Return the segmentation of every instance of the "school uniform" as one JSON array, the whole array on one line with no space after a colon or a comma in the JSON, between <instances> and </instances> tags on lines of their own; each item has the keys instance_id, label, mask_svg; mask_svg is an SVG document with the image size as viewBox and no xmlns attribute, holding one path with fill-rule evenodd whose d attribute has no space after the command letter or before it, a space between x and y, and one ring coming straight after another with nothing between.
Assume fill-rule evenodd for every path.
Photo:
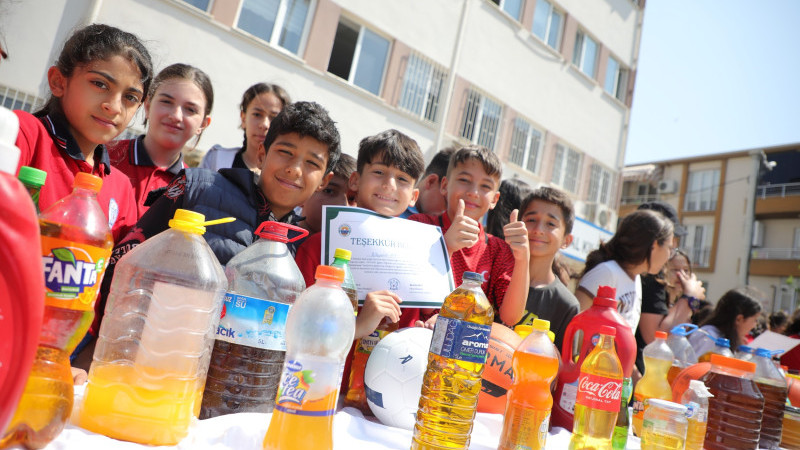
<instances>
[{"instance_id":1,"label":"school uniform","mask_svg":"<svg viewBox=\"0 0 800 450\"><path fill-rule=\"evenodd\" d=\"M133 189L136 202L137 220L150 208L145 203L149 193L154 190L166 187L179 172L187 167L182 158L182 154L178 154L178 158L170 167L162 168L155 165L150 157L144 144L144 134L134 139L115 141L106 146L111 164L125 174L129 179Z\"/></svg>"},{"instance_id":2,"label":"school uniform","mask_svg":"<svg viewBox=\"0 0 800 450\"><path fill-rule=\"evenodd\" d=\"M105 146L99 144L94 150L94 167L88 164L70 131L66 118L61 114L49 114L42 117L36 117L24 111L14 111L20 123L16 144L21 151L18 167L31 166L47 172L47 179L40 192L39 207L42 211L72 192L75 175L79 172L86 172L100 177L104 183L96 198L108 220L115 242L119 242L137 220L135 202L130 182L124 174L112 166Z\"/></svg>"}]
</instances>

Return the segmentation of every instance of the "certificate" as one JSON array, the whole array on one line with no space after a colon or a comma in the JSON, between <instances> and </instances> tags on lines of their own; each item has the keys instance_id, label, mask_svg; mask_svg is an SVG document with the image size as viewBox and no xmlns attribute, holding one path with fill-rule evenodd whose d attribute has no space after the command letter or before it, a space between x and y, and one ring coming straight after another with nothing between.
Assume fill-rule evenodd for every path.
<instances>
[{"instance_id":1,"label":"certificate","mask_svg":"<svg viewBox=\"0 0 800 450\"><path fill-rule=\"evenodd\" d=\"M448 254L440 228L404 219L387 217L363 208L340 206L324 206L321 236L321 263L332 264L335 248L350 250L352 255L349 265L358 291L359 305L363 305L366 294L374 291L389 290L397 294L403 301L401 307L439 308L448 294L455 288Z\"/></svg>"}]
</instances>

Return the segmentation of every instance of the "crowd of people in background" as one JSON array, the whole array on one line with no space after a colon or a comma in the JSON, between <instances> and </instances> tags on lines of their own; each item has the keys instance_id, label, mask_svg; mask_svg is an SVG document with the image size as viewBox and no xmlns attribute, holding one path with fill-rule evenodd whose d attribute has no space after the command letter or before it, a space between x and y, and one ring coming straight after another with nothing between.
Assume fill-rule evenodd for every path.
<instances>
[{"instance_id":1,"label":"crowd of people in background","mask_svg":"<svg viewBox=\"0 0 800 450\"><path fill-rule=\"evenodd\" d=\"M301 225L312 234L292 250L309 285L320 259L321 210L324 205L354 205L391 217L400 217L440 227L450 256L456 285L466 270L486 274L483 287L496 310L495 320L511 327L541 318L549 320L559 349L569 320L590 306L599 286L608 284L616 289L620 313L635 332L639 350L653 340L656 331L668 331L676 324L694 322L710 335L727 337L734 348L750 340L762 314L762 294L749 287L733 287L719 299L707 299L688 254L678 247L686 233L673 206L663 202L650 202L622 218L613 237L588 255L583 272L575 275L558 255L571 244L575 212L570 196L549 186L535 188L516 178L502 180L502 164L493 151L477 145L455 146L438 151L426 168L423 153L414 139L398 130L387 130L362 138L358 149L342 149L336 124L322 105L306 101L294 102L282 87L261 81L246 89L239 104L243 145L232 148L213 145L197 168L189 168L184 159L185 149L194 147L212 121L214 94L211 79L199 68L175 62L155 75L147 48L136 36L107 25L91 25L75 32L67 41L56 64L47 71L52 98L34 115L19 111L20 132L17 144L23 152L20 164L37 167L49 172L39 205L42 210L69 193L75 174L82 170L104 178L99 200L113 231L116 244L97 305L97 320L75 353L75 365L88 369L115 263L137 245L165 228L177 207L204 213L209 220L233 215L238 221L210 228L205 237L222 264L255 240L253 232L265 219ZM356 338L371 333L385 317L404 326L432 326L437 311L400 308L403 300L391 291L370 292L358 318ZM789 319L784 312L769 315L769 330L800 337L800 310ZM134 139L115 141L142 106L148 131Z\"/></svg>"}]
</instances>

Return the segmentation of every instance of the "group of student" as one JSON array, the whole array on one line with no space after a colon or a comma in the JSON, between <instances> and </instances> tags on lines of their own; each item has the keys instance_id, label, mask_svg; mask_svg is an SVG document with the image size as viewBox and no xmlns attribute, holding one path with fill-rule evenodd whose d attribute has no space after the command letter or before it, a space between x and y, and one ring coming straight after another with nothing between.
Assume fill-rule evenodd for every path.
<instances>
[{"instance_id":1,"label":"group of student","mask_svg":"<svg viewBox=\"0 0 800 450\"><path fill-rule=\"evenodd\" d=\"M320 262L321 209L323 205L356 205L390 217L400 217L440 227L449 253L455 284L460 284L465 270L484 274L483 289L494 307L496 320L511 327L538 318L549 319L559 349L570 319L590 305L599 284L616 287L622 315L646 345L656 331L687 320L704 291L694 275L682 268L666 279L662 267L684 253L674 251L682 230L671 206L655 202L623 218L614 236L589 255L574 295L565 285L569 280L556 255L571 244L575 212L568 194L549 186L527 191L512 180L502 181L502 164L495 153L481 145L445 149L436 154L426 169L418 143L400 131L388 130L362 139L355 159L341 152L339 131L325 108L315 102L293 102L280 86L261 83L248 87L239 106L244 140L240 148L211 147L198 169L187 168L180 153L210 125L213 100L212 82L202 70L185 64L171 64L155 76L148 50L136 36L110 26L97 24L78 29L68 40L47 77L52 95L44 107L33 115L16 110L21 125L17 145L21 150L20 165L34 166L49 173L38 204L42 210L69 193L76 173L90 172L104 179L98 200L109 221L116 242L96 306L96 321L75 353L74 365L87 369L117 261L137 245L165 229L178 208L201 212L209 220L231 216L238 220L208 228L204 237L222 265L257 239L252 232L266 220L299 224L313 233L292 250L308 286L313 283L314 270ZM399 307L403 301L392 291L369 292L357 317L356 338L370 334L387 317L401 326L433 326L436 310ZM115 141L143 104L148 131L131 140Z\"/></svg>"}]
</instances>

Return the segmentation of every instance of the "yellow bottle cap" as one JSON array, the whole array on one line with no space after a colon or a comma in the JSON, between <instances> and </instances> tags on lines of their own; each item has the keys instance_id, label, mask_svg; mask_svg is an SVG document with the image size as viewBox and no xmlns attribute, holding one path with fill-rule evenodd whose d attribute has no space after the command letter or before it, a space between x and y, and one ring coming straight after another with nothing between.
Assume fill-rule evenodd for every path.
<instances>
[{"instance_id":1,"label":"yellow bottle cap","mask_svg":"<svg viewBox=\"0 0 800 450\"><path fill-rule=\"evenodd\" d=\"M529 325L517 325L514 329L515 333L516 333L521 337L524 339L526 337L533 331L533 327Z\"/></svg>"},{"instance_id":2,"label":"yellow bottle cap","mask_svg":"<svg viewBox=\"0 0 800 450\"><path fill-rule=\"evenodd\" d=\"M539 331L546 332L550 330L550 323L548 320L538 319L539 318L535 319L532 325L535 330Z\"/></svg>"},{"instance_id":3,"label":"yellow bottle cap","mask_svg":"<svg viewBox=\"0 0 800 450\"><path fill-rule=\"evenodd\" d=\"M202 235L206 231L205 227L211 225L223 223L227 223L235 221L236 219L232 217L223 218L210 221L205 221L205 215L193 211L182 209L177 209L173 218L169 221L168 225L172 228L182 231Z\"/></svg>"},{"instance_id":4,"label":"yellow bottle cap","mask_svg":"<svg viewBox=\"0 0 800 450\"><path fill-rule=\"evenodd\" d=\"M547 332L548 336L551 341L551 343L554 343L555 336L554 332L548 330Z\"/></svg>"},{"instance_id":5,"label":"yellow bottle cap","mask_svg":"<svg viewBox=\"0 0 800 450\"><path fill-rule=\"evenodd\" d=\"M340 248L336 248L334 255L334 259L335 258L343 259L349 261L351 260L352 252L349 250L344 249Z\"/></svg>"}]
</instances>

